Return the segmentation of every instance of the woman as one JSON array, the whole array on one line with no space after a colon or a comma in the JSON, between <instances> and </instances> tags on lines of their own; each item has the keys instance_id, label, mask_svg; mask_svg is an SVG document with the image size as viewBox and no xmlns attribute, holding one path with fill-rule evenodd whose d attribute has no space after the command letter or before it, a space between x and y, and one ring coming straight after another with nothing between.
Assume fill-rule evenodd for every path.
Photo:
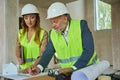
<instances>
[{"instance_id":1,"label":"woman","mask_svg":"<svg viewBox=\"0 0 120 80\"><path fill-rule=\"evenodd\" d=\"M20 65L20 69L21 68L23 73L28 73L28 71L29 67L37 65L37 64L41 57L46 47L48 39L47 40L48 36L48 35L46 31L41 28L40 27L40 21L39 12L37 8L32 4L27 4L22 8L22 12L21 14L23 17L21 25L22 25L22 29L19 30L18 35L17 43L16 52L16 56Z\"/></svg>"}]
</instances>

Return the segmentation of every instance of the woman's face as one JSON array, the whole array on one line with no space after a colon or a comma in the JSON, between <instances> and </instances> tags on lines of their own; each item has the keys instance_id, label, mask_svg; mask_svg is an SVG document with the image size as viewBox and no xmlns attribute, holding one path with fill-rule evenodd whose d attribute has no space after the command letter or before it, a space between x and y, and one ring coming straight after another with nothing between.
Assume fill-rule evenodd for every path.
<instances>
[{"instance_id":1,"label":"woman's face","mask_svg":"<svg viewBox=\"0 0 120 80\"><path fill-rule=\"evenodd\" d=\"M35 26L36 22L36 15L34 14L26 14L28 15L24 15L24 20L25 22L28 27L29 28L33 28Z\"/></svg>"}]
</instances>

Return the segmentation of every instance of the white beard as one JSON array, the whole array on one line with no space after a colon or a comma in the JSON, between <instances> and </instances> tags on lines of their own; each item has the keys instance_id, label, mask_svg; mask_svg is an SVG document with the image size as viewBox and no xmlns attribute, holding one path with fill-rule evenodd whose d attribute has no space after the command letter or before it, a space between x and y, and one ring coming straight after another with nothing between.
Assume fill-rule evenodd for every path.
<instances>
[{"instance_id":1,"label":"white beard","mask_svg":"<svg viewBox=\"0 0 120 80\"><path fill-rule=\"evenodd\" d=\"M63 33L63 31L66 25L64 23L59 30L56 30L57 33Z\"/></svg>"}]
</instances>

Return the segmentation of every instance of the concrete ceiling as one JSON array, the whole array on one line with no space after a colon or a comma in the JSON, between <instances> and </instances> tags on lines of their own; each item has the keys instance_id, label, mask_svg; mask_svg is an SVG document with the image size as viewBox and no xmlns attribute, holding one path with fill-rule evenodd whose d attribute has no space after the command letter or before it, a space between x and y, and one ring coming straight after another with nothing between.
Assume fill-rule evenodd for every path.
<instances>
[{"instance_id":1,"label":"concrete ceiling","mask_svg":"<svg viewBox=\"0 0 120 80\"><path fill-rule=\"evenodd\" d=\"M120 0L101 0L101 1L112 4L113 3L120 2Z\"/></svg>"},{"instance_id":2,"label":"concrete ceiling","mask_svg":"<svg viewBox=\"0 0 120 80\"><path fill-rule=\"evenodd\" d=\"M20 5L21 4L25 4L30 3L37 5L35 6L39 6L43 8L47 8L54 2L60 2L67 3L75 1L78 1L76 0L19 0ZM116 2L120 2L120 0L100 0L106 2L106 3L110 3L111 4Z\"/></svg>"},{"instance_id":3,"label":"concrete ceiling","mask_svg":"<svg viewBox=\"0 0 120 80\"><path fill-rule=\"evenodd\" d=\"M24 4L31 3L37 6L39 6L43 8L47 8L54 2L59 2L68 3L73 1L77 1L75 0L19 0L20 5L21 4Z\"/></svg>"}]
</instances>

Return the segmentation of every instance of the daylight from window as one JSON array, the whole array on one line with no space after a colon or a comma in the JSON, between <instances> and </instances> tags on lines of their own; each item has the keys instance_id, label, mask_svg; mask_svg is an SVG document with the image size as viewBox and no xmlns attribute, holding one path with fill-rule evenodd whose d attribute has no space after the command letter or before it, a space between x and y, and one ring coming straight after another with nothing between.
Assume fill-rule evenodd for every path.
<instances>
[{"instance_id":1,"label":"daylight from window","mask_svg":"<svg viewBox=\"0 0 120 80\"><path fill-rule=\"evenodd\" d=\"M111 5L99 0L95 0L95 24L96 30L112 29L110 28L112 28L111 19Z\"/></svg>"}]
</instances>

